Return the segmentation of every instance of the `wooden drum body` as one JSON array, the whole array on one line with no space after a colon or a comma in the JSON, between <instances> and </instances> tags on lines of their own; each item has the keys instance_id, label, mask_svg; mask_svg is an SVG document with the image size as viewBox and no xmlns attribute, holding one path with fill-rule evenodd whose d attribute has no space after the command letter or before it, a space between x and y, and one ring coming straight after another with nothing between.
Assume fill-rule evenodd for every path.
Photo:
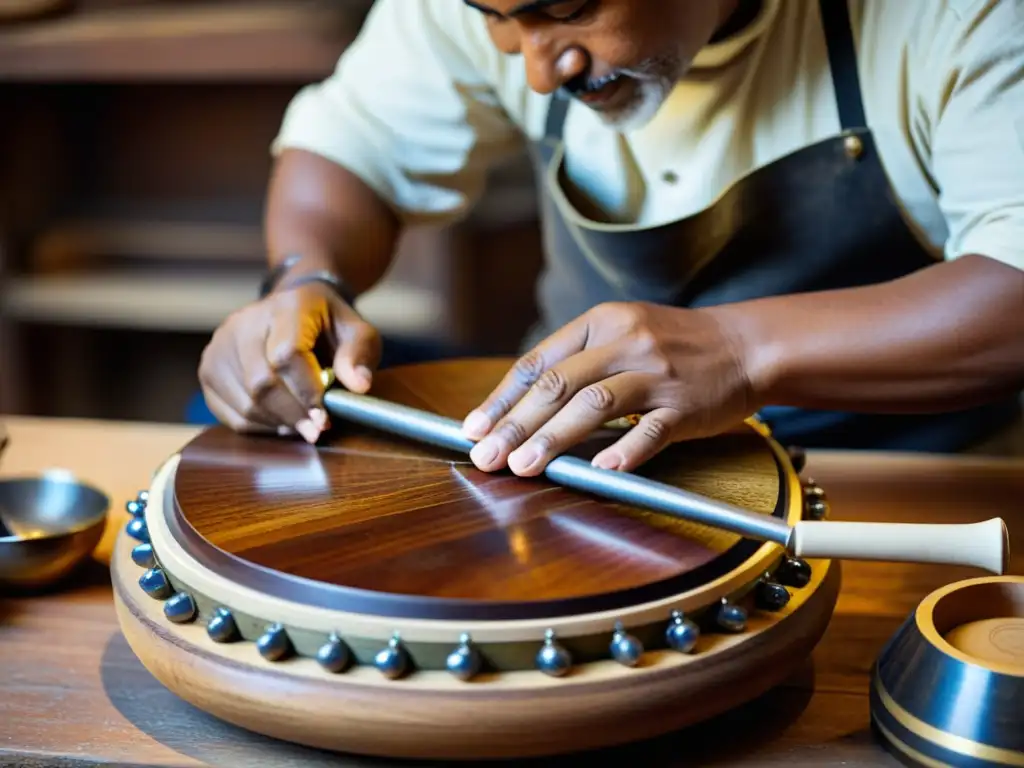
<instances>
[{"instance_id":1,"label":"wooden drum body","mask_svg":"<svg viewBox=\"0 0 1024 768\"><path fill-rule=\"evenodd\" d=\"M400 757L463 759L557 754L648 738L700 721L753 698L785 679L811 652L830 620L840 586L837 563L794 561L780 547L587 496L536 478L478 472L466 457L342 423L314 447L285 438L241 436L219 427L204 432L161 467L148 491L128 505L133 517L118 542L111 563L117 610L125 636L145 667L178 696L226 721L276 738L338 751ZM802 482L788 455L760 425L752 423L729 435L672 446L642 469L641 474L793 523L827 509L820 488ZM460 419L497 383L510 361L492 360L422 365L380 372L374 396ZM592 455L615 436L597 434L578 454Z\"/></svg>"}]
</instances>

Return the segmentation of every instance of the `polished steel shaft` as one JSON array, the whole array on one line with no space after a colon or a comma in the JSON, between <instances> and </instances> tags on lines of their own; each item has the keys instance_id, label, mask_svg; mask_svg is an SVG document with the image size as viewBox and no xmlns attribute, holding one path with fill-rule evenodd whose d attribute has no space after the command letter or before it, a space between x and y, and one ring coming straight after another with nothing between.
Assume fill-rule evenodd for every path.
<instances>
[{"instance_id":1,"label":"polished steel shaft","mask_svg":"<svg viewBox=\"0 0 1024 768\"><path fill-rule=\"evenodd\" d=\"M549 463L543 474L555 483L626 504L649 509L687 520L730 531L752 539L774 542L788 548L793 530L786 522L775 517L752 512L634 474L597 468L587 461L573 456L558 456ZM337 388L325 392L324 407L333 416L420 442L468 454L475 443L463 435L460 422L414 408Z\"/></svg>"}]
</instances>

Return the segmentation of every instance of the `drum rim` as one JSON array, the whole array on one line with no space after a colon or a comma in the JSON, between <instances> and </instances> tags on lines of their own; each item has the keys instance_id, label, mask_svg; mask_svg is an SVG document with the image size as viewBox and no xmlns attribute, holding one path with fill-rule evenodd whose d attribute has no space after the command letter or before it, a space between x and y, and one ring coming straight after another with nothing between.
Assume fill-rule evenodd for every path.
<instances>
[{"instance_id":1,"label":"drum rim","mask_svg":"<svg viewBox=\"0 0 1024 768\"><path fill-rule=\"evenodd\" d=\"M188 520L177 498L177 466L167 484L171 503L164 519L175 543L207 571L275 598L307 607L396 620L429 619L440 621L510 621L554 619L558 617L621 610L691 592L731 574L755 557L765 542L742 537L728 549L693 570L630 588L581 596L534 601L502 601L450 598L381 592L325 582L280 571L252 562L218 547L203 537ZM774 461L778 486L776 505L769 515L792 524L802 516L798 476L768 430L755 422L747 422L746 427L761 438Z\"/></svg>"},{"instance_id":2,"label":"drum rim","mask_svg":"<svg viewBox=\"0 0 1024 768\"><path fill-rule=\"evenodd\" d=\"M172 502L170 480L181 454L173 454L155 473L141 516L128 523L128 533L145 543L144 549L152 548L152 572L165 574L175 591L204 596L215 604L233 611L244 612L269 624L275 622L326 634L334 632L385 641L400 629L407 642L449 643L462 632L471 633L475 641L500 643L539 640L549 628L562 637L581 637L609 631L620 621L628 627L666 620L675 610L689 615L746 592L773 570L787 552L778 544L765 542L756 554L732 572L689 593L672 595L662 600L596 613L514 621L486 621L474 620L455 622L418 617L396 621L385 617L309 607L267 595L202 568L171 536L166 525L164 507ZM794 523L801 519L804 493L800 476L794 471L786 477L792 500L789 521ZM782 465L787 465L789 458L780 445L771 441Z\"/></svg>"},{"instance_id":3,"label":"drum rim","mask_svg":"<svg viewBox=\"0 0 1024 768\"><path fill-rule=\"evenodd\" d=\"M701 701L691 695L691 674L702 669L732 670L745 659L755 658L756 676L767 673L772 679L763 683L765 690L788 676L788 668L814 648L829 624L841 586L840 561L813 561L813 577L783 612L759 617L747 633L721 638L728 647L708 649L696 656L658 651L641 667L626 668L607 660L582 665L569 676L554 679L530 669L498 674L496 680L459 681L440 669L419 670L397 683L371 669L355 666L339 675L318 667L312 659L292 658L283 667L260 658L250 644L237 649L210 643L202 627L169 622L133 585L128 550L135 543L120 536L112 563L117 611L128 641L144 665L176 694L212 715L244 727L266 728L267 723L311 722L301 714L301 702L318 701L311 710L323 733L338 734L336 750L350 754L363 751L353 745L367 735L367 725L377 726L373 750L390 758L515 758L529 754L468 755L459 727L483 726L507 735L510 714L518 712L519 722L529 734L538 728L565 734L563 718L566 706L585 720L588 707L577 706L581 701L603 696L619 711L622 701L631 702L627 710L644 709L651 714L642 723L663 723L666 706L673 713L679 712L678 702ZM721 711L732 709L755 696L743 674L727 675L706 688L737 700L723 705ZM420 728L409 754L396 753L392 735L411 723ZM715 714L698 704L699 715L639 737L646 738L703 721ZM466 713L440 720L435 708L439 705L467 706ZM422 704L418 717L409 717L410 703ZM306 743L293 732L276 737ZM573 753L580 750L576 736L570 739ZM209 699L211 689L221 694L219 699ZM338 726L350 729L342 738ZM437 754L438 747L455 753ZM513 754L523 748L518 739ZM551 754L545 738L544 754ZM636 716L621 722L637 722ZM269 689L278 695L263 695Z\"/></svg>"}]
</instances>

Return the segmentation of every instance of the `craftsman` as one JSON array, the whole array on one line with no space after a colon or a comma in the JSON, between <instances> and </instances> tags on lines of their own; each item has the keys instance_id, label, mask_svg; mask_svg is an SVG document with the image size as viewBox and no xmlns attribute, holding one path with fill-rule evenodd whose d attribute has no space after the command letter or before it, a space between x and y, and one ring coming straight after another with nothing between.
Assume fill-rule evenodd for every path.
<instances>
[{"instance_id":1,"label":"craftsman","mask_svg":"<svg viewBox=\"0 0 1024 768\"><path fill-rule=\"evenodd\" d=\"M266 217L270 272L264 297L230 317L215 333L201 361L200 378L212 414L236 430L295 430L314 441L323 425L314 344L326 342L339 383L359 393L369 390L382 348L379 334L352 310L352 300L383 277L404 226L453 222L473 209L490 169L528 145L537 164L546 264L538 286L540 320L507 378L464 422L478 468L532 475L605 421L628 414L644 414L638 425L593 459L601 467L632 470L672 441L719 433L756 412L784 442L806 446L955 452L973 450L1006 433L1021 444L1020 390L1024 387L1024 3L1020 0L657 0L377 0L362 31L329 78L298 93L277 136Z\"/></svg>"}]
</instances>

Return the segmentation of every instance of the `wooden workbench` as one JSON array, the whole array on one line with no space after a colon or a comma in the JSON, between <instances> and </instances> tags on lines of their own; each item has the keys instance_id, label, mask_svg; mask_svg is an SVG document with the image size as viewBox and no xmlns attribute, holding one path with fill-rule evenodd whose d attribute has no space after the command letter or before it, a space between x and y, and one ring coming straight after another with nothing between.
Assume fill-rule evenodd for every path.
<instances>
[{"instance_id":1,"label":"wooden workbench","mask_svg":"<svg viewBox=\"0 0 1024 768\"><path fill-rule=\"evenodd\" d=\"M6 418L12 445L0 459L0 475L10 476L54 466L66 467L107 492L112 498L111 524L94 560L73 587L49 596L0 600L0 765L59 766L102 764L158 766L214 766L388 765L384 761L336 756L278 743L222 723L169 694L138 662L126 644L115 619L106 565L111 543L125 520L124 503L147 485L157 464L196 433L193 428L179 426ZM843 563L843 589L831 627L799 675L749 705L689 731L631 747L608 751L607 758L650 766L898 766L870 733L867 693L869 669L882 646L921 598L940 585L978 574L966 569L879 563ZM1024 537L1024 460L953 457L930 457L823 452L811 454L806 472L824 486L833 504L833 519L969 522L1000 515L1007 521L1014 550L1010 573L1024 573L1020 542Z\"/></svg>"}]
</instances>

